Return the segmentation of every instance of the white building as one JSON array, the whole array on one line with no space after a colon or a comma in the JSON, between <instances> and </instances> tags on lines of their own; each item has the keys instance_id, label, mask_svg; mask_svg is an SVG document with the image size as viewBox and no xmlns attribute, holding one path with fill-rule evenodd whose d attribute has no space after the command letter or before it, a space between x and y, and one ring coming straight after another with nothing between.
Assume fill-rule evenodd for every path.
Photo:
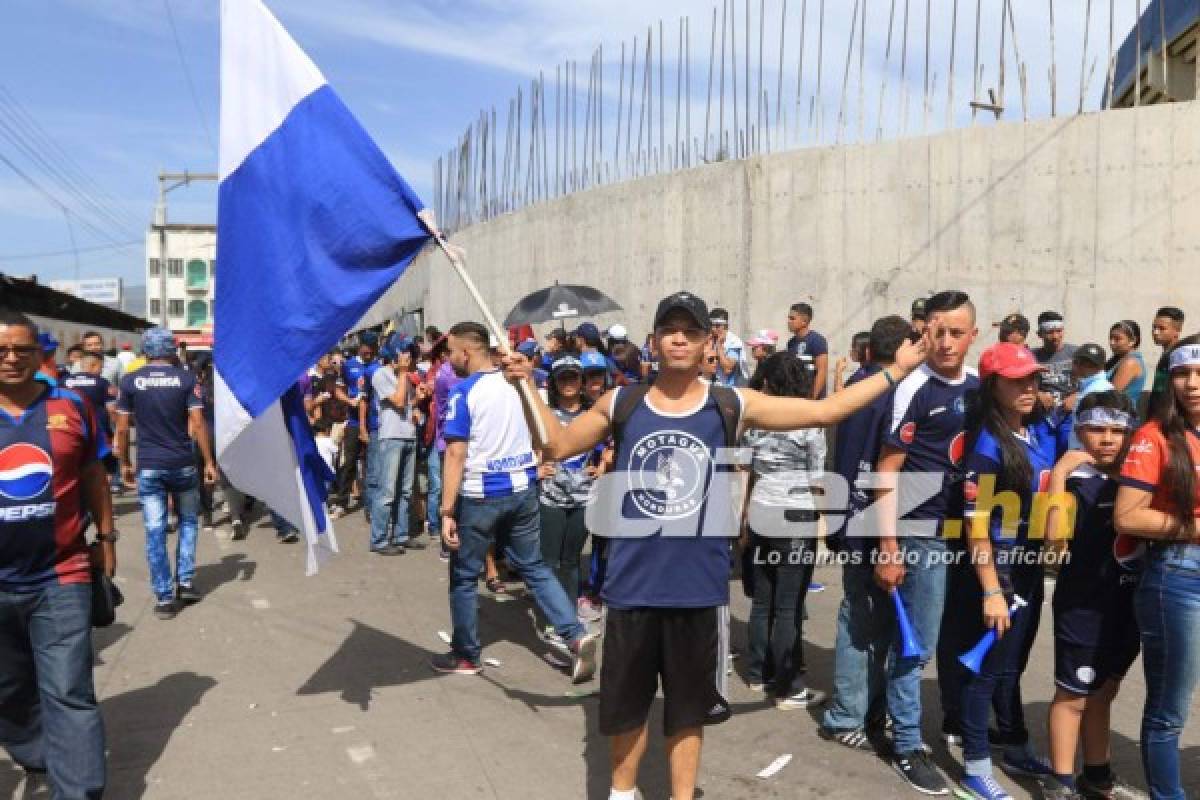
<instances>
[{"instance_id":1,"label":"white building","mask_svg":"<svg viewBox=\"0 0 1200 800\"><path fill-rule=\"evenodd\" d=\"M180 223L151 227L146 236L146 318L157 324L162 324L174 331L198 331L211 325L213 317L216 229L214 225Z\"/></svg>"}]
</instances>

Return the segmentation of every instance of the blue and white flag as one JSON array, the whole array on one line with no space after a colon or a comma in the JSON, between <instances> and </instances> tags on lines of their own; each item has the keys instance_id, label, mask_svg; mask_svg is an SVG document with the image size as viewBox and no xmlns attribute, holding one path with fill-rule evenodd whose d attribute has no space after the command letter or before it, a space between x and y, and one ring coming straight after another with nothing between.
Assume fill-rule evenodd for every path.
<instances>
[{"instance_id":1,"label":"blue and white flag","mask_svg":"<svg viewBox=\"0 0 1200 800\"><path fill-rule=\"evenodd\" d=\"M230 482L262 501L305 533L308 545L307 573L316 572L318 548L336 552L336 540L324 509L329 471L317 452L296 384L299 377L350 330L409 264L430 237L418 217L423 204L328 85L323 75L260 0L221 0L221 87L215 341L217 459Z\"/></svg>"}]
</instances>

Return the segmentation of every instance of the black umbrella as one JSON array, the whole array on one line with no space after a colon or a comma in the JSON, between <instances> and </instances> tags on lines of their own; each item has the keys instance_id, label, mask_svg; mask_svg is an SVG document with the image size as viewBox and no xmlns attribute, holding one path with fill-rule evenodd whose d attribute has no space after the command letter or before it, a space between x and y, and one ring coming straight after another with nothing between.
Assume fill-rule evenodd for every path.
<instances>
[{"instance_id":1,"label":"black umbrella","mask_svg":"<svg viewBox=\"0 0 1200 800\"><path fill-rule=\"evenodd\" d=\"M577 317L592 317L604 312L623 310L621 306L598 289L580 285L563 285L557 283L553 286L539 290L525 297L510 311L504 322L504 327L564 320Z\"/></svg>"}]
</instances>

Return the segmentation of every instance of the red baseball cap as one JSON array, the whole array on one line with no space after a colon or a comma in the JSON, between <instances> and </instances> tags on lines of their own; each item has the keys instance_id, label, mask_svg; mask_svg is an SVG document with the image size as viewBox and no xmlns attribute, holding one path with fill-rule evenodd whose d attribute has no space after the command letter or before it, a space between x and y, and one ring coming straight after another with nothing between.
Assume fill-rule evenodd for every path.
<instances>
[{"instance_id":1,"label":"red baseball cap","mask_svg":"<svg viewBox=\"0 0 1200 800\"><path fill-rule=\"evenodd\" d=\"M990 347L981 354L979 365L980 377L985 379L993 375L1014 379L1023 378L1038 372L1044 372L1047 368L1037 362L1032 352L1026 346L1005 342L1001 342Z\"/></svg>"}]
</instances>

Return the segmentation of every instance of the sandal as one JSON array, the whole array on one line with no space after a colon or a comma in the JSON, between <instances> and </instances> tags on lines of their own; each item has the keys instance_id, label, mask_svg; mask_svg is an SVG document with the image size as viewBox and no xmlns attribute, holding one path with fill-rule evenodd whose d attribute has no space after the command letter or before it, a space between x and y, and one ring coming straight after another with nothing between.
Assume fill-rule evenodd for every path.
<instances>
[{"instance_id":1,"label":"sandal","mask_svg":"<svg viewBox=\"0 0 1200 800\"><path fill-rule=\"evenodd\" d=\"M494 577L485 579L485 584L488 590L496 594L502 594L506 592L506 587L499 577Z\"/></svg>"}]
</instances>

